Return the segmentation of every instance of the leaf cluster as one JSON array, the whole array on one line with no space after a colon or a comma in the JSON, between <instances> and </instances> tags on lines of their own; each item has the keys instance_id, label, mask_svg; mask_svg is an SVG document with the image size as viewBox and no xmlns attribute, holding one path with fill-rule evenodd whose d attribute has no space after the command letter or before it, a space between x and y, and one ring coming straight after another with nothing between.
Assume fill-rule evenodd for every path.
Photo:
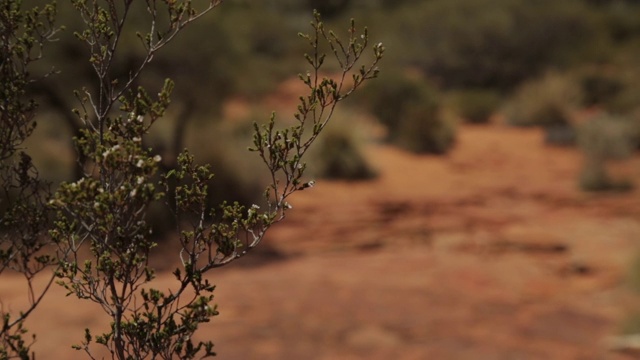
<instances>
[{"instance_id":1,"label":"leaf cluster","mask_svg":"<svg viewBox=\"0 0 640 360\"><path fill-rule=\"evenodd\" d=\"M55 258L43 251L49 242L45 237L49 214L46 207L49 190L48 185L41 180L31 158L23 149L23 143L32 133L37 125L34 119L37 103L28 93L31 86L37 79L30 72L32 65L42 57L44 48L60 29L54 26L55 4L23 10L22 1L4 1L0 6L0 87L0 274L10 269L24 276L28 297L26 308L18 314L13 314L0 307L2 322L0 326L0 359L11 358L29 359L31 343L24 340L27 332L23 322L39 303L52 281L50 281L41 289L34 289L33 282L36 275L55 262Z\"/></svg>"},{"instance_id":2,"label":"leaf cluster","mask_svg":"<svg viewBox=\"0 0 640 360\"><path fill-rule=\"evenodd\" d=\"M305 155L332 117L337 106L365 82L376 77L384 49L381 43L374 45L370 64L358 67L368 46L368 31L357 32L354 21L350 22L348 39L342 40L332 31L326 30L319 14L315 12L311 35L299 34L313 49L305 58L312 69L299 77L309 91L300 101L292 126L278 130L274 113L265 125L254 124L253 148L271 175L271 183L265 191L263 205L243 206L237 203L222 203L212 209L207 203L213 174L208 165L199 165L187 149L178 155L175 169L161 167L162 157L145 143L150 130L166 113L174 83L168 79L154 96L145 88L137 85L137 80L160 49L172 41L183 28L215 8L221 1L211 0L198 8L189 0L144 0L149 28L136 34L145 56L124 76L114 67L134 4L133 0L118 1L73 0L72 4L86 27L74 34L89 50L96 86L87 86L75 92L80 107L73 111L82 126L74 140L82 170L80 179L61 184L53 196L40 200L39 185L30 185L38 177L27 155L21 155L9 178L32 202L44 213L55 212L52 222L41 221L32 238L22 239L30 259L46 264L56 261L55 279L68 295L92 302L112 319L109 328L98 335L86 328L83 341L74 348L95 359L94 345L105 347L114 359L190 359L215 355L212 342L192 340L199 326L218 314L213 298L214 287L205 276L210 270L226 265L245 255L259 244L271 226L284 218L291 206L287 200L292 193L314 186L314 182L305 178ZM176 217L180 263L173 273L175 285L165 290L153 288L155 269L149 265L150 256L158 246L152 236L147 214L151 205L164 202ZM7 316L3 334L10 345L0 348L2 352L13 346L20 355L29 348L22 339L21 321L10 323ZM57 257L38 256L39 243L29 243L29 239L46 239L65 251ZM339 66L340 72L334 77L321 73L327 56L320 51L322 41L328 45L331 57ZM1 222L13 230L20 229L16 220L32 208L15 207ZM26 116L33 108L13 105L18 116ZM25 129L12 144L18 144L31 132L28 121ZM14 260L9 248L0 248L0 257ZM13 84L25 85L17 76ZM33 272L24 270L27 277Z\"/></svg>"}]
</instances>

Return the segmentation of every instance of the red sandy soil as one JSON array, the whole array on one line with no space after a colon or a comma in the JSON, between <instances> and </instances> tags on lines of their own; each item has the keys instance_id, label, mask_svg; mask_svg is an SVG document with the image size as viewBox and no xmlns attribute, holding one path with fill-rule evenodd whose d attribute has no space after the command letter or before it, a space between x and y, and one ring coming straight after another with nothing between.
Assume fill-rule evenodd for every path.
<instances>
[{"instance_id":1,"label":"red sandy soil","mask_svg":"<svg viewBox=\"0 0 640 360\"><path fill-rule=\"evenodd\" d=\"M360 184L319 180L316 187L299 193L292 201L294 207L286 221L274 227L261 250L209 276L217 286L216 297L220 313L198 336L215 341L219 359L626 359L630 356L607 350L606 338L618 333L621 323L633 308L634 301L625 281L640 240L640 191L593 195L578 191L575 180L583 159L576 150L544 146L540 131L491 125L479 127L462 126L455 151L444 157L416 156L379 144L367 148L368 158L381 174L378 179ZM38 359L85 359L68 346L81 340L83 327L100 327L99 308L64 296L64 291L56 286L26 325L39 335L34 347ZM20 308L20 278L3 277L0 290L4 308ZM621 176L640 180L640 157L613 169ZM170 287L171 275L161 274L155 287Z\"/></svg>"}]
</instances>

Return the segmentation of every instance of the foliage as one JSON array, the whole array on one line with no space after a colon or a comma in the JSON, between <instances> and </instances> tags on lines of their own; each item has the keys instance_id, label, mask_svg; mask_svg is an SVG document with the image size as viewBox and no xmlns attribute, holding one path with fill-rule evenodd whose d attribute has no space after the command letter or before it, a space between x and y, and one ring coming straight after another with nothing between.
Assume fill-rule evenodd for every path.
<instances>
[{"instance_id":1,"label":"foliage","mask_svg":"<svg viewBox=\"0 0 640 360\"><path fill-rule=\"evenodd\" d=\"M362 151L362 147L353 128L353 124L337 123L330 127L316 146L313 158L313 165L312 170L317 176L330 179L351 180L351 181L373 179L377 174L371 167Z\"/></svg>"},{"instance_id":2,"label":"foliage","mask_svg":"<svg viewBox=\"0 0 640 360\"><path fill-rule=\"evenodd\" d=\"M579 87L575 84L571 78L555 73L548 73L543 78L526 83L521 86L513 97L507 104L504 110L507 123L517 126L547 126L559 124L569 124L572 111L580 104L581 95Z\"/></svg>"},{"instance_id":3,"label":"foliage","mask_svg":"<svg viewBox=\"0 0 640 360\"><path fill-rule=\"evenodd\" d=\"M562 66L573 61L584 61L577 53L584 52L583 48L592 43L597 43L597 31L584 5L578 1L562 1L546 0L533 2L526 0L450 0L423 2L419 8L409 6L396 16L404 20L403 29L405 48L410 50L406 60L420 67L446 87L484 87L508 89L554 65Z\"/></svg>"},{"instance_id":4,"label":"foliage","mask_svg":"<svg viewBox=\"0 0 640 360\"><path fill-rule=\"evenodd\" d=\"M369 84L358 96L358 100L361 106L377 117L384 126L388 129L390 138L393 138L398 131L400 122L402 115L407 109L424 101L430 101L434 90L420 80L408 76L404 74L390 74L384 75L386 81L384 85L379 82Z\"/></svg>"},{"instance_id":5,"label":"foliage","mask_svg":"<svg viewBox=\"0 0 640 360\"><path fill-rule=\"evenodd\" d=\"M591 26L586 20L582 7L575 1L540 1L533 3L525 0L477 1L453 0L451 1L432 1L425 4L426 18L421 19L419 27L424 49L430 49L430 53L423 57L420 64L428 73L452 86L464 86L508 88L543 70L551 64L562 62L562 56L566 51L579 49L586 40L591 38Z\"/></svg>"},{"instance_id":6,"label":"foliage","mask_svg":"<svg viewBox=\"0 0 640 360\"><path fill-rule=\"evenodd\" d=\"M264 189L268 182L267 171L262 172L257 170L262 168L262 162L256 157L246 157L246 149L237 147L236 144L243 143L250 143L253 135L253 122L257 120L253 118L236 120L232 122L218 122L210 124L198 123L188 129L186 140L199 164L209 164L215 175L215 180L209 185L208 204L213 207L225 201L229 203L237 202L245 206L259 203L263 198Z\"/></svg>"},{"instance_id":7,"label":"foliage","mask_svg":"<svg viewBox=\"0 0 640 360\"><path fill-rule=\"evenodd\" d=\"M607 172L606 163L610 160L623 159L629 157L636 146L631 130L632 123L628 119L610 115L604 114L593 118L586 122L579 128L578 137L578 142L585 156L584 165L579 178L580 187L584 190L591 191L616 190L628 190L631 185L625 181L621 182L611 178Z\"/></svg>"},{"instance_id":8,"label":"foliage","mask_svg":"<svg viewBox=\"0 0 640 360\"><path fill-rule=\"evenodd\" d=\"M610 113L625 116L635 111L638 107L638 98L640 95L640 73L637 68L636 61L637 53L627 59L616 61L606 66L606 70L596 71L593 77L602 79L596 81L599 81L602 93L597 104L594 104Z\"/></svg>"},{"instance_id":9,"label":"foliage","mask_svg":"<svg viewBox=\"0 0 640 360\"><path fill-rule=\"evenodd\" d=\"M292 34L301 30L311 18L305 6L286 6L279 3L274 5L263 2L227 2L224 6L182 29L179 41L169 42L154 58L134 81L134 85L154 89L160 86L166 78L180 79L172 95L172 105L162 125L153 128L144 145L161 151L163 156L160 166L164 169L175 167L178 154L188 143L184 133L186 128L202 125L202 120L220 120L224 102L231 96L255 99L270 91L281 80L304 70L298 55L304 51L303 47ZM88 49L72 35L76 31L82 31L84 25L69 1L60 3L58 19L70 30L61 34L56 45L50 49L40 66L44 68L54 67L60 70L56 81L44 81L35 88L43 114L52 115L64 121L63 125L77 137L83 125L81 120L68 111L75 106L76 98L66 88L97 90L95 81L84 81L93 77L90 63L76 60L90 58ZM146 54L135 33L144 33L148 24L146 1L133 1L128 16L130 20L127 31L132 35L119 40L120 55L112 59L113 74L126 75L132 67L141 62ZM64 180L78 180L82 175L82 169L87 163L81 159L70 170L65 163L64 172L52 167L54 175L62 174ZM43 164L41 155L33 158ZM46 137L36 133L37 138ZM238 28L237 23L246 24ZM45 0L31 0L37 3Z\"/></svg>"},{"instance_id":10,"label":"foliage","mask_svg":"<svg viewBox=\"0 0 640 360\"><path fill-rule=\"evenodd\" d=\"M43 252L49 243L45 238L49 214L46 208L46 203L49 193L47 184L41 180L30 156L24 151L23 144L36 128L35 113L38 104L28 93L35 79L31 73L33 64L41 58L45 46L52 40L59 29L53 24L56 12L55 3L23 10L21 1L3 2L0 6L0 46L2 57L0 61L0 143L0 274L6 271L15 271L24 277L28 294L27 305L19 314L12 314L0 307L0 359L10 358L29 359L32 355L23 322L41 301L54 278L50 277L44 288L35 288L33 278L55 262L55 258Z\"/></svg>"},{"instance_id":11,"label":"foliage","mask_svg":"<svg viewBox=\"0 0 640 360\"><path fill-rule=\"evenodd\" d=\"M477 124L489 122L491 116L497 112L501 102L501 97L499 93L486 89L471 89L458 92L455 97L455 107L458 114L461 117L467 122Z\"/></svg>"},{"instance_id":12,"label":"foliage","mask_svg":"<svg viewBox=\"0 0 640 360\"><path fill-rule=\"evenodd\" d=\"M415 153L444 154L448 152L455 143L455 122L449 117L445 116L443 110L437 102L425 102L409 108L403 115L397 135L391 140L395 145Z\"/></svg>"},{"instance_id":13,"label":"foliage","mask_svg":"<svg viewBox=\"0 0 640 360\"><path fill-rule=\"evenodd\" d=\"M627 158L632 154L635 144L631 129L633 125L631 120L625 117L610 115L605 113L594 117L585 122L579 129L579 143L582 149L588 154L606 159L623 159Z\"/></svg>"},{"instance_id":14,"label":"foliage","mask_svg":"<svg viewBox=\"0 0 640 360\"><path fill-rule=\"evenodd\" d=\"M582 0L532 2L523 0L436 0L424 1L350 0L346 6L337 6L338 11L328 23L336 23L355 12L382 31L385 43L392 43L398 50L391 54L397 61L389 66L399 69L421 70L442 89L454 87L456 91L483 91L510 94L513 88L544 73L549 68L573 73L573 66L597 61L608 66L612 58L625 58L637 47L638 27L631 22L640 8L629 1L616 1L595 5ZM212 14L184 29L179 42L173 42L154 58L139 79L138 84L153 89L167 77L180 79L172 96L171 114L166 119L158 142L150 142L145 145L163 149L162 168L174 168L178 152L187 145L182 128L202 125L200 119L219 118L223 102L230 97L240 97L254 100L271 91L277 83L294 72L304 71L294 57L303 50L285 34L299 31L310 19L308 11L311 1L284 0L276 2L244 0L229 2ZM79 82L91 70L67 59L88 57L87 51L63 35L50 63L63 70L60 81L78 88L93 85ZM625 79L624 90L607 104L607 110L617 113L632 110L637 94L626 69L616 69L612 73L615 78ZM145 54L137 48L137 39L133 36L122 41L122 51L114 66L122 73ZM62 21L74 29L80 29L79 17L61 8ZM51 94L67 94L61 87L47 92L42 101L46 112L51 104ZM139 24L145 24L143 9L131 14ZM615 26L624 26L626 35L621 39L613 35ZM469 101L458 107L461 113L474 105L475 101ZM69 108L75 99L67 96L62 110ZM343 2L321 1L322 5L331 7ZM625 25L616 20L618 16L626 18ZM327 73L337 70L326 64ZM439 71L435 66L439 64L448 71ZM77 118L71 117L68 122L80 123ZM637 59L627 59L630 65L637 63ZM395 76L388 76L388 82L394 81Z\"/></svg>"},{"instance_id":15,"label":"foliage","mask_svg":"<svg viewBox=\"0 0 640 360\"><path fill-rule=\"evenodd\" d=\"M26 23L27 34L20 38L18 26L3 29L4 54L11 54L0 63L3 76L2 130L13 129L2 137L3 191L16 186L20 202L3 213L2 269L18 269L30 281L34 273L51 263L58 263L55 276L69 294L94 303L112 319L109 328L97 335L87 328L82 343L73 346L95 359L95 346L102 346L116 359L174 358L189 359L214 355L212 341L198 342L192 339L199 326L218 314L213 301L214 286L204 277L208 272L244 256L259 244L270 226L284 219L290 207L288 197L313 185L305 176L305 156L334 114L336 107L365 82L376 77L384 49L381 43L369 45L368 30L358 31L352 19L346 41L326 29L318 13L314 14L311 35L299 34L313 50L304 56L311 70L299 76L308 92L300 101L293 125L280 130L274 113L266 124L254 124L252 150L266 167L270 179L262 203L249 206L224 202L212 208L209 203L210 185L214 177L209 165L199 165L190 151L184 150L175 158L175 168L167 168L161 155L148 146L149 131L166 115L175 83L167 78L154 95L140 82L155 57L188 25L203 17L222 2L213 0L201 5L191 1L148 1L144 3L125 1L71 0L82 26L73 33L86 47L94 81L74 93L80 106L72 112L78 117L75 144L82 167L79 179L61 184L52 197L43 197L37 175L26 154L14 155L23 141L33 130L33 102L23 102L28 82L26 67L38 52L27 51L44 43L55 31L49 30L54 13L53 7L24 13L17 4L2 5L3 25ZM163 290L152 287L156 270L149 265L150 254L160 246L152 237L148 213L164 202L174 214L180 250L176 256L181 262L173 273L176 281L174 288ZM31 308L14 319L3 313L1 358L12 356L28 358L29 345L23 339L22 321L41 299L40 295L30 292ZM131 58L125 72L120 68L128 40L137 38L140 56ZM334 59L340 70L335 79L321 76L325 60ZM47 241L68 252L54 257L37 253ZM369 65L359 65L370 46L373 50ZM53 222L45 221L48 210L55 211ZM329 57L320 50L323 42L330 49ZM27 210L34 213L17 221Z\"/></svg>"},{"instance_id":16,"label":"foliage","mask_svg":"<svg viewBox=\"0 0 640 360\"><path fill-rule=\"evenodd\" d=\"M443 116L440 96L436 88L426 80L402 74L387 74L383 85L379 83L374 83L365 88L359 99L361 105L378 118L388 131L387 137L388 141L412 152L441 154L446 153L453 144L455 136L455 129L454 124Z\"/></svg>"},{"instance_id":17,"label":"foliage","mask_svg":"<svg viewBox=\"0 0 640 360\"><path fill-rule=\"evenodd\" d=\"M582 75L580 82L583 95L583 104L586 106L605 106L614 101L620 94L624 87L622 80L614 74L609 73L603 70L591 70Z\"/></svg>"}]
</instances>

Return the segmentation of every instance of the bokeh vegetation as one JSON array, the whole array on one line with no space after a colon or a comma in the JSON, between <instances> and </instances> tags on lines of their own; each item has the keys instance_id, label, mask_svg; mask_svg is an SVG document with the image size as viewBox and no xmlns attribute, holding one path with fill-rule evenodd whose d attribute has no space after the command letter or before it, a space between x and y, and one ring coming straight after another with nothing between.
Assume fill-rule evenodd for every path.
<instances>
[{"instance_id":1,"label":"bokeh vegetation","mask_svg":"<svg viewBox=\"0 0 640 360\"><path fill-rule=\"evenodd\" d=\"M365 156L364 151L365 134L358 132L357 123L354 121L355 115L351 113L336 115L336 121L325 132L312 153L312 160L310 163L310 169L313 174L320 178L352 181L369 180L376 177L377 173Z\"/></svg>"},{"instance_id":2,"label":"bokeh vegetation","mask_svg":"<svg viewBox=\"0 0 640 360\"><path fill-rule=\"evenodd\" d=\"M299 59L304 45L294 35L310 21L309 9L319 8L327 14L325 22L338 25L356 14L382 35L381 39L392 50L385 62L384 81L372 85L352 105L353 111L370 113L387 129L387 142L412 152L443 155L454 147L457 122L483 124L494 118L507 124L545 127L546 141L551 144L575 145L577 137L575 113L587 109L599 109L615 115L636 119L640 89L640 71L637 66L640 55L640 5L637 1L574 0L560 1L494 0L368 1L364 0L302 1L236 1L227 3L217 12L188 28L181 35L181 41L170 44L164 53L157 56L146 75L139 79L140 85L157 86L166 77L178 79L170 111L171 120L155 131L149 144L163 153L163 167L174 167L177 152L191 141L207 144L247 141L239 131L231 131L220 138L197 139L188 132L223 121L227 100L241 98L250 103L257 103L274 92L280 83L293 73L302 71ZM37 64L41 73L55 66L64 83L74 87L91 72L81 60L86 59L88 53L73 38L72 33L79 25L68 8L60 6L60 19L68 26L47 62ZM75 133L80 126L67 110L76 99L46 81L39 86L41 102L58 129ZM252 166L239 159L227 160L219 159L213 162L229 180L221 183L242 183L236 191L225 184L218 191L244 202L251 202L247 188L261 182L260 178L247 179L246 169ZM35 149L34 161L43 167L43 175L57 182L79 175L77 166L66 157ZM126 54L116 65L124 71L142 55L135 47L137 38L123 39ZM70 147L44 126L33 141L61 149ZM203 159L219 157L216 146L196 146ZM330 65L325 71L336 71Z\"/></svg>"},{"instance_id":3,"label":"bokeh vegetation","mask_svg":"<svg viewBox=\"0 0 640 360\"><path fill-rule=\"evenodd\" d=\"M226 2L218 11L185 29L149 66L135 84L156 90L168 76L176 81L165 122L153 128L144 145L161 155L160 170L176 168L181 149L191 147L198 160L211 165L218 181L212 183L208 201L211 205L226 200L248 205L259 202L266 175L254 170L255 164L230 149L229 144L251 144L251 115L229 124L227 117L229 100L240 99L253 106L273 94L281 82L296 73L306 71L301 56L306 45L293 34L307 29L313 7L321 10L328 26L346 31L345 20L356 15L389 47L382 79L365 87L349 111L370 113L386 130L385 141L408 151L436 156L453 150L459 121L483 124L494 118L510 126L536 126L544 128L548 143L574 145L584 153L584 168L576 177L578 186L587 191L624 190L631 188L631 182L610 177L606 164L626 158L639 150L640 131L640 2L631 0L317 0L242 0ZM31 65L30 73L41 80L29 85L40 105L40 124L25 143L40 178L55 187L61 182L79 180L88 161L76 158L70 136L80 136L81 120L70 111L78 102L69 90L85 86L94 93L98 85L92 81L88 50L72 35L83 25L66 1L59 3L57 21L68 28L56 34L56 45L47 49L47 57ZM330 129L317 154L317 176L347 179L368 179L376 174L367 163L364 140L349 126ZM123 76L144 56L136 36L122 38L121 53L112 67ZM151 207L149 220L158 233L167 228L169 215ZM144 2L135 2L132 14L134 27L145 28ZM324 68L328 75L339 70L334 64ZM43 5L46 0L31 0L29 5ZM56 71L55 81L43 76Z\"/></svg>"}]
</instances>

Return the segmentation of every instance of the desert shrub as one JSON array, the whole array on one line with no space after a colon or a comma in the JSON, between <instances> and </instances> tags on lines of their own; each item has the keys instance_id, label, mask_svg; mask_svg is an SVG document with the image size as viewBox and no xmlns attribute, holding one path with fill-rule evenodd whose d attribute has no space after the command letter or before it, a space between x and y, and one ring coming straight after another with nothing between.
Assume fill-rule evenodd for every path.
<instances>
[{"instance_id":1,"label":"desert shrub","mask_svg":"<svg viewBox=\"0 0 640 360\"><path fill-rule=\"evenodd\" d=\"M455 124L452 118L445 116L441 107L438 102L425 102L420 104L413 106L404 112L399 127L397 135L392 138L391 142L399 147L416 153L445 154L451 149L455 142Z\"/></svg>"},{"instance_id":2,"label":"desert shrub","mask_svg":"<svg viewBox=\"0 0 640 360\"><path fill-rule=\"evenodd\" d=\"M372 84L365 89L359 98L359 103L367 110L377 117L388 130L387 140L391 143L408 150L419 153L428 153L441 154L446 153L453 144L455 136L455 127L453 123L444 119L441 110L441 97L436 88L425 79L404 74L386 75L386 85Z\"/></svg>"},{"instance_id":3,"label":"desert shrub","mask_svg":"<svg viewBox=\"0 0 640 360\"><path fill-rule=\"evenodd\" d=\"M581 189L585 191L605 191L613 189L615 185L613 181L607 172L604 160L600 159L586 159L580 172L578 182Z\"/></svg>"},{"instance_id":4,"label":"desert shrub","mask_svg":"<svg viewBox=\"0 0 640 360\"><path fill-rule=\"evenodd\" d=\"M617 116L606 114L601 114L590 119L581 125L578 132L579 145L584 152L595 157L600 157L607 159L618 160L628 158L632 153L636 145L633 136L633 123L631 119L627 117Z\"/></svg>"},{"instance_id":5,"label":"desert shrub","mask_svg":"<svg viewBox=\"0 0 640 360\"><path fill-rule=\"evenodd\" d=\"M432 97L430 93L435 92L425 82L405 74L396 73L392 75L389 74L383 75L388 83L384 86L375 83L369 84L361 93L357 95L358 103L379 119L389 132L389 137L394 137L399 128L401 114L411 107L424 101L428 101Z\"/></svg>"},{"instance_id":6,"label":"desert shrub","mask_svg":"<svg viewBox=\"0 0 640 360\"><path fill-rule=\"evenodd\" d=\"M362 143L354 129L353 124L343 123L334 123L326 132L313 153L311 170L319 177L330 179L347 180L353 181L358 180L365 180L372 179L378 175L368 162L362 150Z\"/></svg>"},{"instance_id":7,"label":"desert shrub","mask_svg":"<svg viewBox=\"0 0 640 360\"><path fill-rule=\"evenodd\" d=\"M50 269L57 264L57 257L65 252L55 253L55 243L48 238L52 214L47 204L51 198L50 184L41 177L26 146L27 141L37 127L36 117L38 105L32 90L34 84L51 74L50 70L38 73L36 66L40 59L38 55L45 51L60 30L55 23L56 8L54 3L36 7L32 3L24 6L21 1L3 2L0 6L0 243L0 274L5 275L10 272L17 274L23 279L22 290L26 295L20 305L20 311L15 311L9 306L0 306L0 359L30 359L32 355L31 347L35 338L24 326L24 321L40 303L55 278ZM34 284L36 278L43 281L44 286Z\"/></svg>"},{"instance_id":8,"label":"desert shrub","mask_svg":"<svg viewBox=\"0 0 640 360\"><path fill-rule=\"evenodd\" d=\"M582 124L578 130L578 143L584 154L584 161L583 168L579 176L579 184L582 189L588 191L621 190L627 190L632 186L626 179L613 179L607 172L607 162L611 160L620 160L629 157L636 146L632 133L632 122L626 118L604 114L595 117Z\"/></svg>"},{"instance_id":9,"label":"desert shrub","mask_svg":"<svg viewBox=\"0 0 640 360\"><path fill-rule=\"evenodd\" d=\"M597 42L598 33L584 4L571 0L565 1L545 0L533 2L526 0L449 0L445 1L425 1L420 8L408 7L398 17L404 19L403 32L407 36L404 40L414 64L419 66L446 87L488 87L509 89L526 79L536 76L551 66L563 66L569 63L584 61L583 49Z\"/></svg>"},{"instance_id":10,"label":"desert shrub","mask_svg":"<svg viewBox=\"0 0 640 360\"><path fill-rule=\"evenodd\" d=\"M178 107L186 109L179 121L187 122L200 117L218 115L224 101L233 96L240 96L256 98L269 92L283 79L304 70L300 60L304 44L291 34L295 34L306 27L311 18L308 11L299 10L296 17L264 2L229 2L215 12L182 29L179 40L168 44L163 52L154 55L154 60L135 80L135 86L160 87L165 78L179 79L172 100L172 110ZM74 107L76 99L61 84L77 89L85 87L94 91L96 83L83 81L93 76L91 64L74 60L90 58L87 48L74 37L73 32L82 30L82 23L72 6L65 2L59 5L59 19L69 30L58 35L57 44L41 61L40 67L47 69L54 67L61 72L57 76L61 81L45 83L56 88L45 93L45 97L50 97L52 91L63 97L65 110ZM121 75L127 74L146 54L140 50L140 40L134 35L121 40L118 46L122 55L112 60L113 72ZM145 1L133 1L132 5L130 30L132 34L148 25ZM45 98L41 105L46 112L50 109ZM31 0L38 3L44 0Z\"/></svg>"},{"instance_id":11,"label":"desert shrub","mask_svg":"<svg viewBox=\"0 0 640 360\"><path fill-rule=\"evenodd\" d=\"M583 104L586 106L600 105L601 106L611 102L615 97L619 95L624 86L621 80L613 74L610 74L603 71L592 70L582 75L580 82L583 95Z\"/></svg>"},{"instance_id":12,"label":"desert shrub","mask_svg":"<svg viewBox=\"0 0 640 360\"><path fill-rule=\"evenodd\" d=\"M41 56L44 44L56 37L54 4L40 9L23 9L21 0L0 4L0 94L0 190L1 202L11 201L0 215L0 273L9 268L24 274L29 296L22 309L13 313L1 306L0 358L33 359L23 323L54 281L79 299L91 302L109 318L96 336L89 327L74 348L95 359L97 346L116 359L189 359L214 356L212 341L194 336L200 326L218 314L213 298L214 287L205 274L245 256L261 242L270 226L282 220L292 206L287 202L291 195L314 185L306 178L305 155L330 121L338 105L367 81L376 77L384 49L381 43L372 46L372 55L364 55L369 49L368 34L351 21L346 39L326 30L319 14L314 11L310 34L298 34L311 49L305 58L308 71L299 78L305 89L291 123L277 127L275 113L264 123L250 126L250 150L268 175L268 186L264 189L261 205L244 206L238 202L210 205L210 183L214 177L210 164L200 165L190 151L179 148L174 160L163 162L163 149L149 147L149 130L166 117L175 83L167 78L156 84L145 83L143 75L158 54L187 27L219 6L223 1L193 2L189 0L159 1L74 0L62 3L73 10L81 28L73 34L83 46L92 77L75 79L88 84L75 92L64 83L60 86L75 95L78 106L72 112L78 119L73 141L78 159L82 159L82 170L76 179L63 182L50 192L23 146L36 128L36 105L32 95L30 65ZM173 248L155 242L149 216L157 204L164 204L173 214L176 234ZM167 289L153 288L157 268L149 260L161 247L174 252L173 284ZM323 77L325 56L317 43L328 42L335 47L327 59L340 63L336 80ZM51 264L55 267L42 289L34 289L32 280ZM219 140L221 147L201 146L217 153L225 153L234 146ZM125 43L137 43L137 56L130 56ZM363 56L368 57L368 64L360 65ZM50 245L54 251L41 252Z\"/></svg>"},{"instance_id":13,"label":"desert shrub","mask_svg":"<svg viewBox=\"0 0 640 360\"><path fill-rule=\"evenodd\" d=\"M620 83L619 88L604 100L600 105L603 109L610 113L617 114L624 116L634 112L640 105L640 73L638 70L636 61L638 54L629 59L621 60L611 65L611 74L607 75Z\"/></svg>"},{"instance_id":14,"label":"desert shrub","mask_svg":"<svg viewBox=\"0 0 640 360\"><path fill-rule=\"evenodd\" d=\"M571 113L576 109L580 102L581 97L580 90L576 83L570 77L553 73L549 73L543 77L526 83L521 86L513 97L507 103L504 109L506 122L511 125L518 126L548 126L558 124L566 124L570 123Z\"/></svg>"},{"instance_id":15,"label":"desert shrub","mask_svg":"<svg viewBox=\"0 0 640 360\"><path fill-rule=\"evenodd\" d=\"M502 100L500 94L494 91L486 89L473 89L469 90L463 90L455 94L454 104L456 112L464 120L470 123L480 124L481 123L487 123L492 115L497 112Z\"/></svg>"},{"instance_id":16,"label":"desert shrub","mask_svg":"<svg viewBox=\"0 0 640 360\"><path fill-rule=\"evenodd\" d=\"M196 164L209 166L214 176L207 184L208 191L205 206L211 210L224 202L232 203L236 202L243 206L249 207L254 204L261 204L263 200L264 189L268 182L266 177L267 173L258 171L262 165L259 159L245 156L245 149L236 144L249 144L251 140L251 125L248 121L230 123L199 118L192 121L186 130L183 140L197 160ZM149 207L146 219L153 232L154 238L164 242L168 236L174 233L177 225L172 210L168 208L161 202L153 202ZM172 131L170 120L165 123L159 123L155 130L161 130L149 135L150 139L149 144L158 150L171 141L162 138L171 136L168 132ZM159 151L163 154L163 163L166 167L174 162L164 158L166 152ZM210 222L211 218L207 215L206 219ZM184 182L193 185L189 180Z\"/></svg>"}]
</instances>

